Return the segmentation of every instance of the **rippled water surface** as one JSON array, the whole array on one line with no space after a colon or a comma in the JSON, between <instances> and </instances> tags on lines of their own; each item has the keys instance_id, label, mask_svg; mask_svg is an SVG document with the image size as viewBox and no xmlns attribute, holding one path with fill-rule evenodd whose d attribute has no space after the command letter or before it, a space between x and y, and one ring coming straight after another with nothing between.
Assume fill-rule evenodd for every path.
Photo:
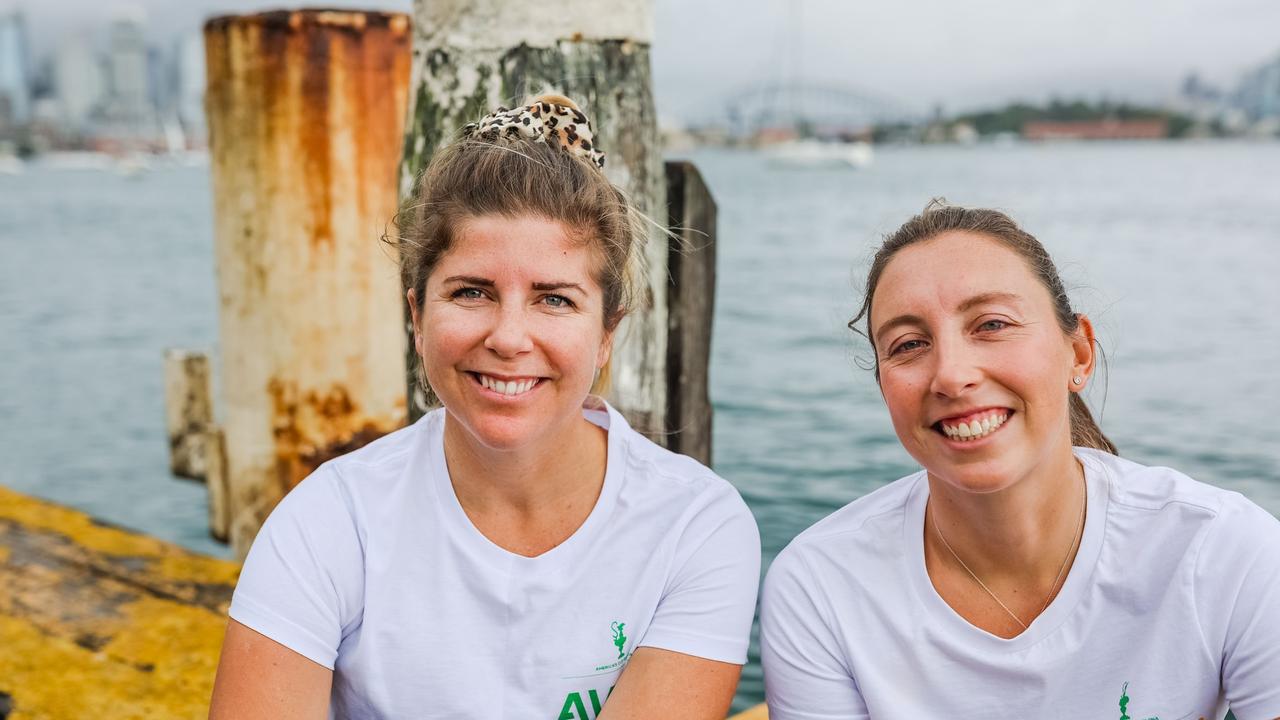
<instances>
[{"instance_id":1,"label":"rippled water surface","mask_svg":"<svg viewBox=\"0 0 1280 720\"><path fill-rule=\"evenodd\" d=\"M870 169L855 172L778 170L751 153L706 150L693 155L719 203L719 273L712 365L716 469L739 486L759 520L768 561L798 532L846 502L916 468L897 443L872 378L855 363L866 352L846 328L873 244L934 197L1007 209L1047 245L1062 269L1078 308L1094 317L1110 369L1088 396L1105 429L1126 455L1143 463L1169 465L1205 481L1238 490L1280 516L1280 441L1276 433L1280 386L1280 143L1107 144L881 149ZM19 177L0 176L0 432L4 450L0 484L59 501L201 551L227 555L207 538L203 487L169 478L163 421L161 352L167 345L213 349L217 340L209 187L206 170L186 168L159 169L132 180L101 172L34 169ZM763 697L755 642L735 707L745 707Z\"/></svg>"}]
</instances>

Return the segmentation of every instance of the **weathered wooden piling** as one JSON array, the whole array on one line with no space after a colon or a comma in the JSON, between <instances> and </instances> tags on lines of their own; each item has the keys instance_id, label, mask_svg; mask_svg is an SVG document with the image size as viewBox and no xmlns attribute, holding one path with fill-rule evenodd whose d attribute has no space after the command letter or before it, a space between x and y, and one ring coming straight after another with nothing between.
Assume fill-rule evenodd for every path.
<instances>
[{"instance_id":1,"label":"weathered wooden piling","mask_svg":"<svg viewBox=\"0 0 1280 720\"><path fill-rule=\"evenodd\" d=\"M179 349L167 349L164 356L164 374L166 422L170 446L170 468L173 475L203 481L207 474L207 434L213 427L213 411L210 382L210 367L207 355L198 352Z\"/></svg>"},{"instance_id":2,"label":"weathered wooden piling","mask_svg":"<svg viewBox=\"0 0 1280 720\"><path fill-rule=\"evenodd\" d=\"M709 368L716 279L716 204L700 174L691 162L679 161L665 163L668 207L667 223L675 238L668 255L668 340L666 364L668 399L666 422L667 447L710 465L712 458L712 409L709 390Z\"/></svg>"},{"instance_id":3,"label":"weathered wooden piling","mask_svg":"<svg viewBox=\"0 0 1280 720\"><path fill-rule=\"evenodd\" d=\"M0 715L33 720L59 720L63 718L206 718L230 598L239 570L236 564L197 555L160 541L116 528L77 512L0 488L0 711Z\"/></svg>"},{"instance_id":4,"label":"weathered wooden piling","mask_svg":"<svg viewBox=\"0 0 1280 720\"><path fill-rule=\"evenodd\" d=\"M660 223L666 219L665 185L650 76L651 8L648 0L611 0L586 7L572 0L529 3L516 0L415 0L411 111L406 131L400 178L402 196L410 194L414 180L437 148L455 137L458 129L499 105L512 106L535 94L551 90L568 95L588 110L599 144L608 154L605 173L630 196L641 212ZM650 277L649 302L623 322L613 356L611 399L636 427L662 440L666 429L667 239L659 227L651 229L646 259ZM412 355L408 358L411 418L425 411L426 398L417 388Z\"/></svg>"},{"instance_id":5,"label":"weathered wooden piling","mask_svg":"<svg viewBox=\"0 0 1280 720\"><path fill-rule=\"evenodd\" d=\"M231 543L242 557L269 511L285 492L322 462L402 425L405 417L404 375L405 339L397 322L403 303L397 268L379 241L396 208L396 180L410 66L408 16L392 13L332 11L284 11L211 19L204 28L208 79L206 103L210 141L220 319L222 410Z\"/></svg>"}]
</instances>

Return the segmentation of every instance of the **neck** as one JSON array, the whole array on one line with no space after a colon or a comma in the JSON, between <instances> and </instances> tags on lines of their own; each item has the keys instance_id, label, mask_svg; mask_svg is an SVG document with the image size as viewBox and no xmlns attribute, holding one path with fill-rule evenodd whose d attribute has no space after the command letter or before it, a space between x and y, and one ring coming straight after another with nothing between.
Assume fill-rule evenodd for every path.
<instances>
[{"instance_id":1,"label":"neck","mask_svg":"<svg viewBox=\"0 0 1280 720\"><path fill-rule=\"evenodd\" d=\"M998 492L982 494L965 492L931 476L929 511L932 515L926 534L926 540L943 546L942 538L973 573L988 583L1004 580L1025 583L1039 583L1058 574L1069 551L1082 531L1082 506L1086 498L1083 470L1068 448L1062 455L1033 474ZM942 546L937 555L948 559L950 552ZM933 522L943 537L933 537Z\"/></svg>"},{"instance_id":2,"label":"neck","mask_svg":"<svg viewBox=\"0 0 1280 720\"><path fill-rule=\"evenodd\" d=\"M446 414L444 430L444 450L451 481L460 504L474 520L477 515L514 515L530 519L546 512L561 514L569 507L580 506L582 497L590 495L587 512L592 508L602 486L607 453L607 432L579 416L571 418L530 445L510 450L497 450L482 445L463 427Z\"/></svg>"}]
</instances>

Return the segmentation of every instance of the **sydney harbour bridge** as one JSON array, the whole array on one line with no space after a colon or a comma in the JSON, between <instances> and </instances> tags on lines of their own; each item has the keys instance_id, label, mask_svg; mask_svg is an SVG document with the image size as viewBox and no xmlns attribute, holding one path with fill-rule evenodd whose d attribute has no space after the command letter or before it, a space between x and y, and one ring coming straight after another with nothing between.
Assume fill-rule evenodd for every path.
<instances>
[{"instance_id":1,"label":"sydney harbour bridge","mask_svg":"<svg viewBox=\"0 0 1280 720\"><path fill-rule=\"evenodd\" d=\"M894 98L848 86L830 83L777 83L738 90L725 99L725 107L729 129L737 136L749 136L768 128L791 128L802 132L856 132L877 125L921 121L924 116L921 110Z\"/></svg>"}]
</instances>

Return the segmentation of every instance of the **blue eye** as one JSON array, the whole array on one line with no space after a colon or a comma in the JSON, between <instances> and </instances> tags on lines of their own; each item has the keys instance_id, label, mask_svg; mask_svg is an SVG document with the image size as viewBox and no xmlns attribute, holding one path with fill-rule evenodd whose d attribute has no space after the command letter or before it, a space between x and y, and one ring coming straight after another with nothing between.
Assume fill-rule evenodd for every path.
<instances>
[{"instance_id":1,"label":"blue eye","mask_svg":"<svg viewBox=\"0 0 1280 720\"><path fill-rule=\"evenodd\" d=\"M1009 326L1010 323L999 319L991 319L985 321L978 326L978 330L989 330L993 331L1002 329Z\"/></svg>"},{"instance_id":2,"label":"blue eye","mask_svg":"<svg viewBox=\"0 0 1280 720\"><path fill-rule=\"evenodd\" d=\"M896 355L903 352L909 352L918 349L924 345L924 341L917 339L913 339L911 340L907 340L891 348L889 355Z\"/></svg>"},{"instance_id":3,"label":"blue eye","mask_svg":"<svg viewBox=\"0 0 1280 720\"><path fill-rule=\"evenodd\" d=\"M453 292L451 297L456 299L471 300L476 300L483 299L484 295L483 291L481 289L473 287L463 287Z\"/></svg>"},{"instance_id":4,"label":"blue eye","mask_svg":"<svg viewBox=\"0 0 1280 720\"><path fill-rule=\"evenodd\" d=\"M559 309L564 308L569 308L574 307L574 304L567 298L561 295L556 295L552 294L544 297L543 302L550 307Z\"/></svg>"}]
</instances>

